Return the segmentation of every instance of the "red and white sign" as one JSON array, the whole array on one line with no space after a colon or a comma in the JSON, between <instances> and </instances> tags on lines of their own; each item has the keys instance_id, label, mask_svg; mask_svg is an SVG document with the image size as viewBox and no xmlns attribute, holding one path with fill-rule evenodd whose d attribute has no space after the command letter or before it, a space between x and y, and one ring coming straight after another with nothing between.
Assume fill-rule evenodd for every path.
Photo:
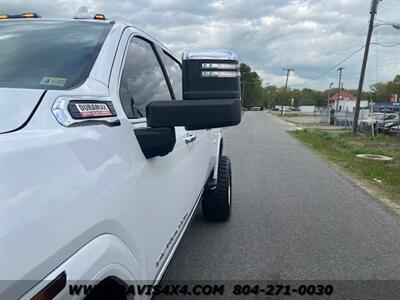
<instances>
[{"instance_id":1,"label":"red and white sign","mask_svg":"<svg viewBox=\"0 0 400 300\"><path fill-rule=\"evenodd\" d=\"M393 103L397 103L398 101L398 94L392 94L391 97L391 102Z\"/></svg>"},{"instance_id":2,"label":"red and white sign","mask_svg":"<svg viewBox=\"0 0 400 300\"><path fill-rule=\"evenodd\" d=\"M75 105L79 112L82 117L94 117L109 116L113 115L106 103L76 103Z\"/></svg>"}]
</instances>

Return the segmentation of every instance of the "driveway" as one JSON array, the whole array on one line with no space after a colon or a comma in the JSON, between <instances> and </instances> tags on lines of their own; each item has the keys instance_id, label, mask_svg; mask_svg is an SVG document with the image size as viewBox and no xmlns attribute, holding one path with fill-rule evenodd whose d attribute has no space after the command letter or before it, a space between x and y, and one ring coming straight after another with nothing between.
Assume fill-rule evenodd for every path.
<instances>
[{"instance_id":1,"label":"driveway","mask_svg":"<svg viewBox=\"0 0 400 300\"><path fill-rule=\"evenodd\" d=\"M226 223L208 223L202 217L200 208L184 237L165 276L165 280L321 280L353 280L400 279L400 218L339 174L318 156L287 134L286 130L293 127L264 112L246 112L240 126L226 130L224 141L226 154L231 157L233 169L233 212L231 220Z\"/></svg>"}]
</instances>

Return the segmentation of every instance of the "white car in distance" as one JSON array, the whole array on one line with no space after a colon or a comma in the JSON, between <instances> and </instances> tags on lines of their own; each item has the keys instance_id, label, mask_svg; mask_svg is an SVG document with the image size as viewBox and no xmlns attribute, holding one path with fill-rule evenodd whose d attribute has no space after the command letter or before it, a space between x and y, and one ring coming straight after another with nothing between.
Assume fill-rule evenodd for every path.
<instances>
[{"instance_id":1,"label":"white car in distance","mask_svg":"<svg viewBox=\"0 0 400 300\"><path fill-rule=\"evenodd\" d=\"M142 31L127 24L108 20L103 15L83 16L73 20L42 19L38 15L29 13L20 15L0 15L0 201L0 241L1 299L54 299L69 298L68 283L106 283L121 286L137 282L155 284L159 282L199 202L206 218L215 221L226 221L230 218L232 198L230 159L223 154L223 139L221 127L237 125L240 121L240 76L237 57L230 51L184 51L182 62L160 43Z\"/></svg>"}]
</instances>

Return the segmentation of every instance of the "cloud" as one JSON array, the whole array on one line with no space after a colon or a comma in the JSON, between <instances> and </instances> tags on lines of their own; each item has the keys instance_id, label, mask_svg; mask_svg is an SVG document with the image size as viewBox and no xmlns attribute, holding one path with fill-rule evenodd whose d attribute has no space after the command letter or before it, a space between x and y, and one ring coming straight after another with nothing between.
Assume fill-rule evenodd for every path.
<instances>
[{"instance_id":1,"label":"cloud","mask_svg":"<svg viewBox=\"0 0 400 300\"><path fill-rule=\"evenodd\" d=\"M370 1L360 0L215 0L74 0L18 0L10 1L0 0L0 6L3 12L16 13L27 11L35 11L45 17L71 18L78 5L86 5L92 13L104 13L109 18L130 23L139 27L162 42L178 55L185 49L194 48L206 48L231 49L235 51L243 62L247 63L260 74L264 81L279 85L284 85L283 67L296 68L295 73L290 77L289 85L299 88L306 87L326 89L330 82L337 82L337 73L335 69L315 81L310 81L352 53L365 43L369 14ZM399 72L400 46L389 48L372 46L366 75L365 88L376 81L389 81ZM345 87L353 88L357 86L362 56L362 51L344 63L343 79ZM377 19L400 23L400 0L385 0L379 4ZM384 44L393 44L399 41L399 32L387 26L377 27L372 40Z\"/></svg>"}]
</instances>

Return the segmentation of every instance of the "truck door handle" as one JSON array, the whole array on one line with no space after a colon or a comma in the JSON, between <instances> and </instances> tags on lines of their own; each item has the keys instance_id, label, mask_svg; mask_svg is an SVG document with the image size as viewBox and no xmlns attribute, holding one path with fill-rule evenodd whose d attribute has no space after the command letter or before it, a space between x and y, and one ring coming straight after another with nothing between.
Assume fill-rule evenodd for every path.
<instances>
[{"instance_id":1,"label":"truck door handle","mask_svg":"<svg viewBox=\"0 0 400 300\"><path fill-rule=\"evenodd\" d=\"M185 143L188 144L192 143L193 142L197 139L197 136L193 134L189 134L185 139Z\"/></svg>"}]
</instances>

